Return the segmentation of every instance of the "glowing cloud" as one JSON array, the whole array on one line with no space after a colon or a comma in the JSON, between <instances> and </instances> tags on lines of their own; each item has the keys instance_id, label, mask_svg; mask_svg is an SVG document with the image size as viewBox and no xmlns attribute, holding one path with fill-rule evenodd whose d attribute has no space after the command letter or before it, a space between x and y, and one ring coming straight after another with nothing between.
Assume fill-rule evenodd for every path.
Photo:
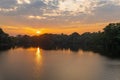
<instances>
[{"instance_id":1,"label":"glowing cloud","mask_svg":"<svg viewBox=\"0 0 120 80\"><path fill-rule=\"evenodd\" d=\"M42 19L46 19L46 17L38 16L34 16L32 15L27 17L30 19L37 19L41 20Z\"/></svg>"},{"instance_id":2,"label":"glowing cloud","mask_svg":"<svg viewBox=\"0 0 120 80\"><path fill-rule=\"evenodd\" d=\"M120 0L111 0L114 5L120 5Z\"/></svg>"},{"instance_id":3,"label":"glowing cloud","mask_svg":"<svg viewBox=\"0 0 120 80\"><path fill-rule=\"evenodd\" d=\"M12 8L0 8L0 12L1 11L5 12L16 11L18 7L14 7Z\"/></svg>"},{"instance_id":4,"label":"glowing cloud","mask_svg":"<svg viewBox=\"0 0 120 80\"><path fill-rule=\"evenodd\" d=\"M56 8L60 11L62 12L60 13L63 13L67 11L68 12L70 12L68 13L73 15L74 13L74 15L80 13L89 14L93 13L94 9L95 11L97 7L101 7L108 4L112 5L110 4L115 5L120 5L120 0L40 0L44 2L42 3L48 4L52 6L58 7Z\"/></svg>"},{"instance_id":5,"label":"glowing cloud","mask_svg":"<svg viewBox=\"0 0 120 80\"><path fill-rule=\"evenodd\" d=\"M94 0L65 0L63 1L59 1L59 5L58 6L60 11L68 11L73 13L74 14L79 13L83 13L87 14L92 12L95 8L96 6L97 8L97 1L96 0L92 1Z\"/></svg>"},{"instance_id":6,"label":"glowing cloud","mask_svg":"<svg viewBox=\"0 0 120 80\"><path fill-rule=\"evenodd\" d=\"M17 0L18 5L19 4L22 4L27 3L25 4L30 4L32 2L29 0Z\"/></svg>"}]
</instances>

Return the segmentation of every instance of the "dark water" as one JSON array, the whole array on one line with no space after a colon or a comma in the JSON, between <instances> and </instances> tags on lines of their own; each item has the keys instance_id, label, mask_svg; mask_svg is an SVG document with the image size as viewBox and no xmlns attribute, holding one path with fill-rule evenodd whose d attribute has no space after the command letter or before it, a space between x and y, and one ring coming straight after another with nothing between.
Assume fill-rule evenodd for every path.
<instances>
[{"instance_id":1,"label":"dark water","mask_svg":"<svg viewBox=\"0 0 120 80\"><path fill-rule=\"evenodd\" d=\"M95 53L91 52L87 52L80 50L78 51L80 52L73 52L69 50L55 50L47 51L37 48L33 48L25 49L20 48L16 49L12 49L8 51L0 52L0 80L120 80L120 61L118 60L112 60Z\"/></svg>"}]
</instances>

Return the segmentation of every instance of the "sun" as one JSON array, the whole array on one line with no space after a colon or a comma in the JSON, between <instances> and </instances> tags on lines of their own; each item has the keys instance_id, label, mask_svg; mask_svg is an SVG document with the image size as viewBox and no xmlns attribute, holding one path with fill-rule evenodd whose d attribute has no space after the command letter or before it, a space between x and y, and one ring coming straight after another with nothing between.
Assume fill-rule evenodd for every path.
<instances>
[{"instance_id":1,"label":"sun","mask_svg":"<svg viewBox=\"0 0 120 80\"><path fill-rule=\"evenodd\" d=\"M41 31L38 31L35 33L40 34L41 34Z\"/></svg>"}]
</instances>

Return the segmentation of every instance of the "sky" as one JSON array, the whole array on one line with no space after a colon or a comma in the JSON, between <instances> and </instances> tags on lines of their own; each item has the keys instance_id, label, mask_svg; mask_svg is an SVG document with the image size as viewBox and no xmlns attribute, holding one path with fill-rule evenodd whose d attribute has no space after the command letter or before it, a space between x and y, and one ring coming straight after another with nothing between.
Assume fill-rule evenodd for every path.
<instances>
[{"instance_id":1,"label":"sky","mask_svg":"<svg viewBox=\"0 0 120 80\"><path fill-rule=\"evenodd\" d=\"M77 32L81 34L85 32L93 32L102 31L103 28L110 23L117 22L119 22L120 18L120 0L0 0L0 28L4 29L3 30L11 35L26 34L30 35L34 35L38 34L36 32L40 31L41 34L46 33L55 33L59 34L61 33L70 34L74 32Z\"/></svg>"}]
</instances>

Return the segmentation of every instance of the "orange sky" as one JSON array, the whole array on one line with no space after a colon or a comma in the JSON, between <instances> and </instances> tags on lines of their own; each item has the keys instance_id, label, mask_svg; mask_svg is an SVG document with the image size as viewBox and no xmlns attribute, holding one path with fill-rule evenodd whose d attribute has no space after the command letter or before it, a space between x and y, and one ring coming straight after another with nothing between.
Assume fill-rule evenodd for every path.
<instances>
[{"instance_id":1,"label":"orange sky","mask_svg":"<svg viewBox=\"0 0 120 80\"><path fill-rule=\"evenodd\" d=\"M3 30L7 33L14 36L21 34L24 35L24 34L31 35L38 35L38 33L36 32L40 31L40 34L48 33L59 34L63 33L66 34L70 34L74 32L77 32L81 34L87 32L96 32L104 30L103 29L107 24L108 23L101 24L103 23L99 24L94 24L82 25L79 27L62 27L58 28L60 27L56 28L58 27L48 28L37 28L23 27L17 27L7 26L3 27Z\"/></svg>"}]
</instances>

